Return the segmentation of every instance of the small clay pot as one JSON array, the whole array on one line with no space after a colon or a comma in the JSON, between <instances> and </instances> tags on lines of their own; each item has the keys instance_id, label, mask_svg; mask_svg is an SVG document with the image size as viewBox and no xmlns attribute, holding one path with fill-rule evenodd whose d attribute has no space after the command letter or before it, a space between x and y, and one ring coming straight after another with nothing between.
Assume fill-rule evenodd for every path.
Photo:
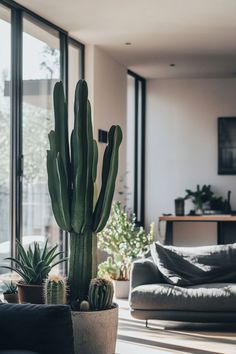
<instances>
[{"instance_id":1,"label":"small clay pot","mask_svg":"<svg viewBox=\"0 0 236 354\"><path fill-rule=\"evenodd\" d=\"M4 299L5 300L9 303L19 303L19 300L18 293L12 294L3 293Z\"/></svg>"},{"instance_id":2,"label":"small clay pot","mask_svg":"<svg viewBox=\"0 0 236 354\"><path fill-rule=\"evenodd\" d=\"M19 301L21 304L24 303L41 304L45 303L44 298L44 286L42 285L32 285L21 283L17 283L19 297Z\"/></svg>"}]
</instances>

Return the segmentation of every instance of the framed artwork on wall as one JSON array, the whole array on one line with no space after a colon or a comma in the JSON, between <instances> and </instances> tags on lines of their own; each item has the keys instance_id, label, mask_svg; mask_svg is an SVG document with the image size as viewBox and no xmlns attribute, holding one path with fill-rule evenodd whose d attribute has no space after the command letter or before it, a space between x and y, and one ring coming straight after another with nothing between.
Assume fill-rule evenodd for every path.
<instances>
[{"instance_id":1,"label":"framed artwork on wall","mask_svg":"<svg viewBox=\"0 0 236 354\"><path fill-rule=\"evenodd\" d=\"M236 117L219 117L218 120L218 175L236 175Z\"/></svg>"}]
</instances>

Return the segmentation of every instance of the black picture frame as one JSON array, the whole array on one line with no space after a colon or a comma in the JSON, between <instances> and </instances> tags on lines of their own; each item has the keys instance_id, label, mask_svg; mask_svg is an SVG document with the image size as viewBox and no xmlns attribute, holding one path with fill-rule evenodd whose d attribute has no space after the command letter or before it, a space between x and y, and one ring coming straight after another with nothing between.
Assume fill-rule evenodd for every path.
<instances>
[{"instance_id":1,"label":"black picture frame","mask_svg":"<svg viewBox=\"0 0 236 354\"><path fill-rule=\"evenodd\" d=\"M218 175L236 175L236 117L219 117L218 120Z\"/></svg>"}]
</instances>

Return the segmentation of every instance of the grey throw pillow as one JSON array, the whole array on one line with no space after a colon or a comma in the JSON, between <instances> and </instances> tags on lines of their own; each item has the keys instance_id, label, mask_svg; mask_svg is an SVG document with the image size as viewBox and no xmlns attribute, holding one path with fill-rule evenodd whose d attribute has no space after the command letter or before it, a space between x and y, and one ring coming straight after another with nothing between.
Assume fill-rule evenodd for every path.
<instances>
[{"instance_id":1,"label":"grey throw pillow","mask_svg":"<svg viewBox=\"0 0 236 354\"><path fill-rule=\"evenodd\" d=\"M227 282L236 283L236 244L220 245L197 247L182 247L166 246L162 245L158 242L157 242L151 246L151 252L153 260L159 269L165 279L169 284L183 286L198 284L221 282Z\"/></svg>"}]
</instances>

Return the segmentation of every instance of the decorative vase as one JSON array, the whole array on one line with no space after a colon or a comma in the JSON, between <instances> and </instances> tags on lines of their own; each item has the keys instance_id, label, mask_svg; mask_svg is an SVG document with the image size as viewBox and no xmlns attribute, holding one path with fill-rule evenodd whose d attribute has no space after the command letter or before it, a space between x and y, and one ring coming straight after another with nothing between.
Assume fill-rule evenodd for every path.
<instances>
[{"instance_id":1,"label":"decorative vase","mask_svg":"<svg viewBox=\"0 0 236 354\"><path fill-rule=\"evenodd\" d=\"M21 283L17 283L19 299L19 301L22 305L22 303L43 304L44 302L44 286L42 285L32 285Z\"/></svg>"},{"instance_id":2,"label":"decorative vase","mask_svg":"<svg viewBox=\"0 0 236 354\"><path fill-rule=\"evenodd\" d=\"M128 280L114 280L113 282L114 286L114 290L115 298L120 299L127 299L129 297L130 281Z\"/></svg>"},{"instance_id":3,"label":"decorative vase","mask_svg":"<svg viewBox=\"0 0 236 354\"><path fill-rule=\"evenodd\" d=\"M114 308L106 310L96 311L72 311L72 318L74 337L74 342L75 354L115 354L116 340L117 336L118 320L118 305L115 304Z\"/></svg>"},{"instance_id":4,"label":"decorative vase","mask_svg":"<svg viewBox=\"0 0 236 354\"><path fill-rule=\"evenodd\" d=\"M179 198L175 199L175 215L178 216L184 216L185 214L185 202L184 198Z\"/></svg>"}]
</instances>

